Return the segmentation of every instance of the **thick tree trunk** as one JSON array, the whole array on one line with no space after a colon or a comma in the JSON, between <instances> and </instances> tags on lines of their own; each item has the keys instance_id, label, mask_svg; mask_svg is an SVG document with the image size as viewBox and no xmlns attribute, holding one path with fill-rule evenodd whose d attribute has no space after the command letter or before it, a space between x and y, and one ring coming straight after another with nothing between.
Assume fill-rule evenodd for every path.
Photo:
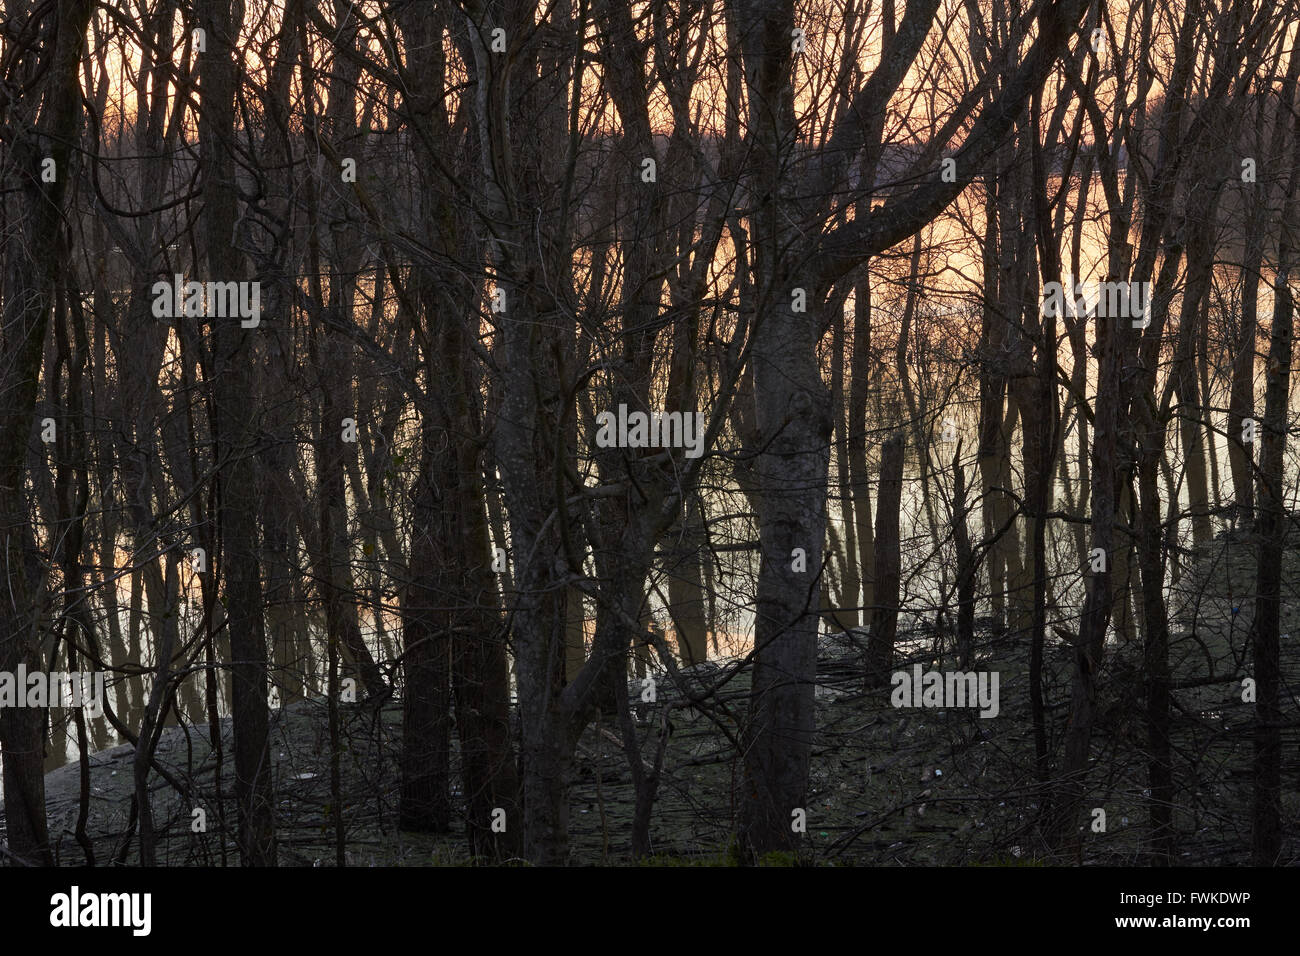
<instances>
[{"instance_id":1,"label":"thick tree trunk","mask_svg":"<svg viewBox=\"0 0 1300 956\"><path fill-rule=\"evenodd\" d=\"M669 540L674 554L682 556L670 564L668 591L672 620L675 628L678 654L684 667L701 663L708 659L706 601L703 579L703 573L706 557L704 549L705 541L704 514L697 495L691 494L683 505L684 514L679 541Z\"/></svg>"},{"instance_id":2,"label":"thick tree trunk","mask_svg":"<svg viewBox=\"0 0 1300 956\"><path fill-rule=\"evenodd\" d=\"M267 657L258 548L256 473L256 395L251 374L253 330L243 328L238 318L216 318L212 323L215 373L213 393L217 460L222 464L217 519L223 544L221 568L226 582L227 616L232 662L232 714L235 742L235 778L241 860L244 865L274 866L276 858L272 764L268 736ZM242 274L235 242L235 219L239 204L233 150L236 70L231 51L242 24L234 23L231 0L201 0L198 19L206 32L206 50L198 55L203 88L199 127L205 200L203 236L209 272L216 281L236 281Z\"/></svg>"},{"instance_id":3,"label":"thick tree trunk","mask_svg":"<svg viewBox=\"0 0 1300 956\"><path fill-rule=\"evenodd\" d=\"M755 328L754 370L758 428L764 448L756 466L764 478L757 495L761 555L755 625L755 657L742 794L742 845L756 857L770 851L794 849L800 840L792 828L792 812L804 806L812 741L816 650L819 619L819 574L822 569L830 423L825 390L816 358L816 316L791 314L789 293L783 290Z\"/></svg>"},{"instance_id":4,"label":"thick tree trunk","mask_svg":"<svg viewBox=\"0 0 1300 956\"><path fill-rule=\"evenodd\" d=\"M478 471L478 450L470 443L461 448L458 489L462 504L457 510L464 568L459 590L465 603L454 615L452 676L457 729L460 742L467 831L472 853L500 861L516 856L522 843L517 767L511 742L506 642L495 585L490 568L489 542ZM497 810L504 811L505 829L493 826Z\"/></svg>"},{"instance_id":5,"label":"thick tree trunk","mask_svg":"<svg viewBox=\"0 0 1300 956\"><path fill-rule=\"evenodd\" d=\"M24 95L39 108L14 119L14 125L32 124L32 135L25 134L10 145L10 161L19 181L5 181L5 191L19 194L9 222L20 224L17 234L3 243L3 351L0 356L6 382L0 392L0 529L4 537L3 598L0 602L0 670L13 672L21 663L34 670L43 669L39 651L38 596L43 586L29 559L33 546L25 492L28 440L31 435L53 289L68 252L62 234L66 186L74 177L69 164L77 137L80 106L78 76L87 27L93 6L90 0L62 0L45 8L43 22L31 26L44 34L43 46L52 49L42 87L29 88ZM0 709L0 750L3 754L3 786L9 850L17 857L35 864L51 865L44 782L45 707ZM53 159L57 179L44 184L39 171L45 158ZM27 77L5 77L25 84Z\"/></svg>"},{"instance_id":6,"label":"thick tree trunk","mask_svg":"<svg viewBox=\"0 0 1300 956\"><path fill-rule=\"evenodd\" d=\"M440 458L455 460L433 429L426 426L420 472L422 479L415 504L410 560L411 576L402 609L404 650L403 731L399 817L403 829L431 832L446 832L450 829L451 641L443 579L451 572L445 563L453 558L446 550L458 543L443 537L444 517L454 505L437 492L445 488L446 469L436 466Z\"/></svg>"},{"instance_id":7,"label":"thick tree trunk","mask_svg":"<svg viewBox=\"0 0 1300 956\"><path fill-rule=\"evenodd\" d=\"M795 140L790 38L795 18L790 0L750 0L739 7L754 157L750 191L760 204L755 213L754 275L762 277L759 312L754 318L752 359L756 426L761 450L754 467L760 477L756 497L761 553L756 605L754 666L741 795L740 836L742 850L754 858L771 851L796 849L801 839L791 823L796 811L804 811L814 725L814 689L831 427L829 402L817 355L827 290L801 278L791 260L796 234L791 224L800 219L788 159ZM807 311L794 312L794 300L802 292Z\"/></svg>"}]
</instances>

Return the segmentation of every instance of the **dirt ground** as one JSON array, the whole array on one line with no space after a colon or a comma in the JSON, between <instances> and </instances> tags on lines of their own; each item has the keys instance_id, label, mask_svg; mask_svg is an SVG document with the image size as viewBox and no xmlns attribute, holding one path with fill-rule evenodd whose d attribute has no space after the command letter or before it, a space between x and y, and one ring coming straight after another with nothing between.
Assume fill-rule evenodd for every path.
<instances>
[{"instance_id":1,"label":"dirt ground","mask_svg":"<svg viewBox=\"0 0 1300 956\"><path fill-rule=\"evenodd\" d=\"M1035 865L1073 861L1050 859L1035 834L1041 792L1035 779L1027 680L1027 647L984 631L975 669L1000 672L1000 713L983 719L976 710L895 709L888 688L865 691L858 655L844 637L824 638L818 663L817 730L807 811L807 851L801 863L891 865ZM1253 706L1242 702L1242 677L1249 674L1248 636L1254 559L1248 536L1219 537L1180 578L1170 603L1173 677L1176 685L1173 719L1179 864L1241 864L1248 860ZM723 727L734 735L746 711L748 674L712 662L683 672L694 693L721 687L707 707L691 706L666 673L656 677L656 703L641 705L638 724L645 760L652 761L662 728L669 725L661 786L652 824L653 863L715 865L733 864L734 790L740 767ZM344 708L342 766L349 865L430 865L470 863L462 829L440 837L406 833L396 829L400 705ZM1139 672L1141 640L1109 643L1102 677L1088 807L1105 810L1105 832L1087 832L1083 863L1141 864L1147 817L1145 739ZM192 781L193 797L183 798L155 773L151 778L161 866L234 864L230 725L224 722L223 802L216 794L216 757L202 728L171 728L164 734L157 759L178 779ZM333 866L326 707L309 700L273 714L272 734L281 864ZM582 740L571 802L571 862L629 864L634 794L616 724L591 727ZM130 815L132 749L127 745L93 755L88 828L98 863L138 861L136 841L121 845ZM1294 689L1300 673L1300 653L1289 633L1284 639L1284 828L1293 835L1300 829L1300 745ZM47 807L59 863L76 865L86 860L73 835L78 808L79 770L75 762L47 775ZM1065 643L1052 636L1045 654L1045 685L1051 751L1058 755L1068 714L1070 657ZM933 652L939 636L919 628L908 634L895 667L956 668ZM1284 595L1283 630L1294 626L1300 603ZM1300 582L1300 559L1289 551L1283 582ZM193 806L206 809L207 832L192 832ZM1300 862L1294 836L1285 849L1288 863Z\"/></svg>"}]
</instances>

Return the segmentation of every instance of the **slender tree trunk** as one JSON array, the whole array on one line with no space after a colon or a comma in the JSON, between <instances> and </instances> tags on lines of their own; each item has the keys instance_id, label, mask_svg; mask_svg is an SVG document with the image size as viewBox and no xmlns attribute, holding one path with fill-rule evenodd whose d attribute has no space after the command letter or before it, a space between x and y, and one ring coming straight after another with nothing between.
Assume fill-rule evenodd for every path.
<instances>
[{"instance_id":1,"label":"slender tree trunk","mask_svg":"<svg viewBox=\"0 0 1300 956\"><path fill-rule=\"evenodd\" d=\"M1142 604L1145 627L1144 668L1149 755L1148 762L1152 858L1155 865L1170 865L1173 854L1173 784L1170 733L1170 679L1168 653L1169 633L1168 617L1164 601L1164 565L1161 559L1160 500L1157 491L1159 457L1163 450L1164 429L1147 414L1144 421L1143 447L1139 467L1138 553L1142 587Z\"/></svg>"},{"instance_id":2,"label":"slender tree trunk","mask_svg":"<svg viewBox=\"0 0 1300 956\"><path fill-rule=\"evenodd\" d=\"M898 617L901 573L899 523L905 441L901 433L896 433L884 444L881 461L881 474L877 507L876 548L876 565L873 575L876 586L876 604L873 613L867 653L867 679L871 686L887 685L892 664Z\"/></svg>"},{"instance_id":3,"label":"slender tree trunk","mask_svg":"<svg viewBox=\"0 0 1300 956\"><path fill-rule=\"evenodd\" d=\"M1245 422L1254 420L1254 414L1258 300L1263 253L1259 224L1252 223L1247 229L1244 261L1242 267L1241 327L1233 354L1227 441L1237 520L1244 527L1253 526L1254 504L1254 440L1245 441Z\"/></svg>"},{"instance_id":4,"label":"slender tree trunk","mask_svg":"<svg viewBox=\"0 0 1300 956\"><path fill-rule=\"evenodd\" d=\"M1300 121L1293 125L1294 148L1292 169L1289 177L1278 248L1277 271L1273 289L1274 305L1268 362L1257 497L1259 542L1256 589L1256 609L1251 631L1256 697L1256 719L1254 743L1254 790L1252 804L1252 862L1257 866L1276 866L1282 848L1280 614L1283 550L1291 520L1285 506L1284 479L1289 411L1290 369L1293 356L1294 299L1290 284L1292 248L1287 227L1300 212L1296 189L1300 184ZM1297 69L1300 53L1293 49L1282 99L1283 104L1295 104Z\"/></svg>"},{"instance_id":5,"label":"slender tree trunk","mask_svg":"<svg viewBox=\"0 0 1300 956\"><path fill-rule=\"evenodd\" d=\"M957 646L959 665L963 670L970 670L973 665L974 653L975 579L979 569L973 555L967 520L969 509L965 472L961 459L961 443L959 442L954 456L953 529L958 563L957 574Z\"/></svg>"},{"instance_id":6,"label":"slender tree trunk","mask_svg":"<svg viewBox=\"0 0 1300 956\"><path fill-rule=\"evenodd\" d=\"M1213 251L1208 226L1193 229L1193 238L1187 249L1187 273L1174 366L1171 372L1175 391L1179 401L1179 425L1193 534L1193 546L1198 548L1210 541L1213 535L1209 501L1210 500L1202 421L1206 413L1201 397L1196 371L1195 355L1196 333L1210 288ZM1217 203L1210 201L1211 215Z\"/></svg>"},{"instance_id":7,"label":"slender tree trunk","mask_svg":"<svg viewBox=\"0 0 1300 956\"><path fill-rule=\"evenodd\" d=\"M1075 665L1072 681L1070 719L1065 739L1062 775L1048 815L1048 841L1057 846L1077 845L1076 824L1083 800L1096 707L1097 670L1101 665L1113 598L1117 508L1120 479L1118 440L1122 402L1121 373L1126 337L1124 323L1100 323L1097 328L1098 348L1101 354L1091 460L1093 477L1091 492L1091 549L1085 583L1085 597L1074 651ZM1121 237L1112 237L1110 276L1128 275L1128 246Z\"/></svg>"},{"instance_id":8,"label":"slender tree trunk","mask_svg":"<svg viewBox=\"0 0 1300 956\"><path fill-rule=\"evenodd\" d=\"M856 287L849 393L848 429L844 444L848 452L848 475L853 505L856 539L858 547L855 560L861 579L863 613L861 619L864 624L870 614L868 610L874 603L874 591L871 576L874 565L874 539L867 446L866 410L869 394L871 363L871 304L869 270L864 262L861 278Z\"/></svg>"},{"instance_id":9,"label":"slender tree trunk","mask_svg":"<svg viewBox=\"0 0 1300 956\"><path fill-rule=\"evenodd\" d=\"M835 450L840 521L843 531L841 600L833 615L838 626L844 629L858 628L861 622L861 595L862 575L855 513L850 449L853 443L845 434L846 418L842 398L845 394L844 371L849 368L851 357L846 350L844 301L841 296L833 303L832 324L832 367L831 392L833 397Z\"/></svg>"}]
</instances>

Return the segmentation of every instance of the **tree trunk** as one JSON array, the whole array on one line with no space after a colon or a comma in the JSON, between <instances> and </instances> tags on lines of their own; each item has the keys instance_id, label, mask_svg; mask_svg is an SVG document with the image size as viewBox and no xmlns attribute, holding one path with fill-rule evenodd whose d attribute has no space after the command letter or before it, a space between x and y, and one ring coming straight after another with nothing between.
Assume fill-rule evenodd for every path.
<instances>
[{"instance_id":1,"label":"tree trunk","mask_svg":"<svg viewBox=\"0 0 1300 956\"><path fill-rule=\"evenodd\" d=\"M78 78L86 32L93 5L89 0L61 0L44 8L41 48L52 49L42 86L25 90L26 101L39 105L26 115L14 115L14 123L29 127L34 134L11 143L8 169L18 171L17 181L5 180L5 191L20 194L6 222L20 224L17 234L3 242L3 347L0 364L5 370L5 387L0 390L0 529L5 534L3 598L0 602L0 670L13 671L21 664L40 671L38 597L43 585L30 560L34 546L25 496L25 473L53 292L68 252L62 233L66 187L74 177L69 164L78 135L80 104ZM38 865L51 865L44 782L45 709L21 707L0 709L0 748L3 752L3 786L9 849L16 857ZM41 182L40 167L46 157L53 160L56 176L54 183ZM15 89L29 82L29 77L5 75L5 88Z\"/></svg>"},{"instance_id":2,"label":"tree trunk","mask_svg":"<svg viewBox=\"0 0 1300 956\"><path fill-rule=\"evenodd\" d=\"M1290 370L1293 354L1294 298L1289 284L1292 252L1287 227L1300 212L1296 189L1300 186L1300 120L1293 125L1294 151L1281 223L1268 364L1257 495L1259 544L1256 589L1256 608L1251 632L1256 698L1256 718L1254 742L1254 790L1252 804L1252 863L1257 866L1277 866L1282 847L1280 615L1282 566L1285 541L1292 522L1285 506L1284 482L1290 386ZM1297 69L1300 53L1293 48L1281 102L1295 104Z\"/></svg>"},{"instance_id":3,"label":"tree trunk","mask_svg":"<svg viewBox=\"0 0 1300 956\"><path fill-rule=\"evenodd\" d=\"M904 459L904 441L902 433L896 433L884 444L881 461L881 474L877 505L876 562L873 578L876 583L876 604L873 610L867 652L867 678L869 687L887 684L892 666L899 608L901 571L899 514L901 505L902 476Z\"/></svg>"},{"instance_id":4,"label":"tree trunk","mask_svg":"<svg viewBox=\"0 0 1300 956\"><path fill-rule=\"evenodd\" d=\"M965 472L960 458L962 445L959 441L953 460L954 481L952 522L958 564L957 573L957 648L959 665L962 670L969 670L973 667L974 643L975 579L978 570L973 555L967 523L967 516L969 511Z\"/></svg>"},{"instance_id":5,"label":"tree trunk","mask_svg":"<svg viewBox=\"0 0 1300 956\"><path fill-rule=\"evenodd\" d=\"M235 778L241 860L244 865L272 866L276 859L272 765L268 736L267 663L258 548L256 473L256 399L251 374L253 330L243 328L238 318L216 318L212 324L215 375L213 405L216 458L222 464L217 521L223 541L222 570L226 583L227 617L232 663L232 713L235 743ZM236 68L231 54L242 23L234 22L231 0L203 0L198 6L200 22L206 33L206 49L198 54L202 88L200 119L200 164L203 176L206 262L215 281L233 281L242 274L235 242L235 218L239 203L234 162Z\"/></svg>"}]
</instances>

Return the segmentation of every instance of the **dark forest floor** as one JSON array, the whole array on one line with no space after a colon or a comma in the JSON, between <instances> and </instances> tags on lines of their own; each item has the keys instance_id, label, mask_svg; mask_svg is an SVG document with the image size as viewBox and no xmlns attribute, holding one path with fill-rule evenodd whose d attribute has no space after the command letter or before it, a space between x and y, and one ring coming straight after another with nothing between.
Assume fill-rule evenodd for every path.
<instances>
[{"instance_id":1,"label":"dark forest floor","mask_svg":"<svg viewBox=\"0 0 1300 956\"><path fill-rule=\"evenodd\" d=\"M894 709L888 686L865 693L858 658L842 637L824 639L818 666L817 733L807 811L807 860L819 863L895 865L1027 865L1074 862L1048 858L1035 833L1039 802L1027 687L1027 646L981 631L977 669L1000 671L1000 714L985 720L976 710ZM1241 677L1249 672L1248 636L1254 561L1249 535L1228 533L1203 550L1171 596L1173 680L1194 683L1173 693L1178 864L1241 864L1248 861L1253 707L1241 701ZM749 674L712 663L684 672L696 691L721 686L707 711L686 704L666 673L658 675L656 703L639 705L643 760L653 761L665 712L671 726L651 832L655 864L726 864L732 861L734 790L741 767L722 727L734 734L746 710ZM361 706L344 707L342 766L349 865L432 865L470 863L462 830L442 836L402 833L396 826L400 706L391 703L380 712ZM1094 864L1142 864L1147 827L1146 734L1138 676L1143 652L1140 641L1107 644L1088 806L1106 810L1106 832L1086 834L1083 862ZM272 726L281 862L285 865L334 865L334 834L329 822L328 712L321 702L307 701L275 713ZM234 829L228 720L222 781L230 827L223 828L214 794L215 760L203 728L171 728L164 734L158 757L179 778L191 777L208 813L207 833L192 833L190 807L156 774L151 778L160 865L221 865L223 834ZM616 722L590 728L582 740L571 806L571 860L577 864L629 863L634 796ZM132 749L127 745L93 755L90 831L98 864L117 858L138 862L136 841L121 849L130 814ZM1300 647L1289 635L1283 642L1285 728L1283 782L1287 864L1300 862L1300 741L1295 694L1300 677ZM78 765L74 762L47 775L47 806L60 864L86 861L73 836L78 806ZM1045 699L1049 708L1049 750L1058 758L1068 712L1071 661L1067 646L1050 636L1045 658ZM956 667L934 656L935 634L913 632L897 666ZM1282 630L1297 626L1300 601L1285 593ZM1288 551L1283 588L1300 580L1300 553ZM224 861L233 865L238 858L227 838Z\"/></svg>"}]
</instances>

